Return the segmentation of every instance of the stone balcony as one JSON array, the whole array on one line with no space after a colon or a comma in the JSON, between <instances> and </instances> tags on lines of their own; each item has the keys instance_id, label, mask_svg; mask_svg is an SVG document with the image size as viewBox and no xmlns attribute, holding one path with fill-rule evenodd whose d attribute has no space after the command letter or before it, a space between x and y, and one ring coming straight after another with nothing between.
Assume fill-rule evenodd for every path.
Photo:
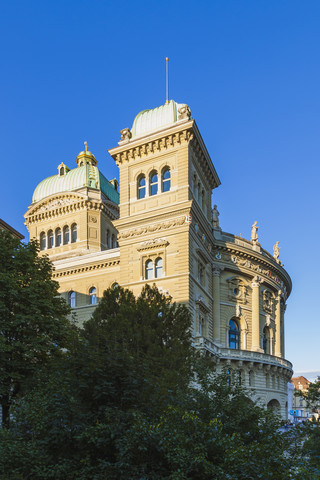
<instances>
[{"instance_id":1,"label":"stone balcony","mask_svg":"<svg viewBox=\"0 0 320 480\"><path fill-rule=\"evenodd\" d=\"M211 341L206 338L202 336L194 337L193 346L197 349L203 349L215 357L220 360L226 360L248 362L273 366L283 368L292 372L292 363L287 360L283 358L270 355L263 353L245 350L237 350L223 347L219 347Z\"/></svg>"}]
</instances>

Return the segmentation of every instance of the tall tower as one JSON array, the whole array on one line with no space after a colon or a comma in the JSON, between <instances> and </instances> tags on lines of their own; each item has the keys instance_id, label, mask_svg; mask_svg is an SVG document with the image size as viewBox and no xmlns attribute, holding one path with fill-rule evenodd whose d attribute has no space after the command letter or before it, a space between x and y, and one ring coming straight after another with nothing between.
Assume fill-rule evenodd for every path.
<instances>
[{"instance_id":1,"label":"tall tower","mask_svg":"<svg viewBox=\"0 0 320 480\"><path fill-rule=\"evenodd\" d=\"M203 322L203 329L212 327L212 286L210 265L210 253L213 248L210 238L212 234L211 217L211 191L221 184L196 124L187 105L171 101L155 109L142 111L136 116L131 131L127 128L121 131L121 140L118 147L108 150L120 169L120 218L113 223L118 230L118 238L121 259L120 284L138 293L143 284L155 282L160 290L168 291L175 301L187 304L194 314L195 322Z\"/></svg>"}]
</instances>

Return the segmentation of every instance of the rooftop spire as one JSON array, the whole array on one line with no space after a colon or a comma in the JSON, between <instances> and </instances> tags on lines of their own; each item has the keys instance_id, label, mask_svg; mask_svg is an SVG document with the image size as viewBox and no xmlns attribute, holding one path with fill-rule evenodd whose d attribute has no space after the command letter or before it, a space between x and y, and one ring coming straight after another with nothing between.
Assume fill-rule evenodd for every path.
<instances>
[{"instance_id":1,"label":"rooftop spire","mask_svg":"<svg viewBox=\"0 0 320 480\"><path fill-rule=\"evenodd\" d=\"M170 103L169 102L169 91L168 74L168 65L169 59L170 58L166 57L166 104Z\"/></svg>"}]
</instances>

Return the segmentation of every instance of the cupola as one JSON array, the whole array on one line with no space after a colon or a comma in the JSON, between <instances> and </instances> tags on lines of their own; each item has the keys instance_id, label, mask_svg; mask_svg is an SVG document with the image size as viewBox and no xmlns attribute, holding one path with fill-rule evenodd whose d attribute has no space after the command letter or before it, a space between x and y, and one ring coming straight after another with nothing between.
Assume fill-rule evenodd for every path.
<instances>
[{"instance_id":1,"label":"cupola","mask_svg":"<svg viewBox=\"0 0 320 480\"><path fill-rule=\"evenodd\" d=\"M85 148L85 150L80 152L78 155L76 160L77 162L78 167L81 167L85 165L89 165L96 166L97 164L97 160L96 160L94 155L88 150L88 147L87 142L84 142Z\"/></svg>"}]
</instances>

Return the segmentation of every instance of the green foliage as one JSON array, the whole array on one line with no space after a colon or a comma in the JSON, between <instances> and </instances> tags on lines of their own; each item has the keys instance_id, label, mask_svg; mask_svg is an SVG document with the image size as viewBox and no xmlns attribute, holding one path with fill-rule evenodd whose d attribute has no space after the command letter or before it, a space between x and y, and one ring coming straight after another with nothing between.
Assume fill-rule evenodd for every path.
<instances>
[{"instance_id":1,"label":"green foliage","mask_svg":"<svg viewBox=\"0 0 320 480\"><path fill-rule=\"evenodd\" d=\"M291 479L308 480L305 465L291 456L292 440L285 435L278 433L278 423L272 415L249 400L247 392L227 375L213 375L211 359L199 356L191 346L189 311L184 307L174 305L154 288L146 286L137 300L130 291L119 288L106 291L92 318L87 323L62 357L54 358L35 380L35 388L15 405L12 428L0 432L0 479L43 480L87 479L104 480L130 479L135 480L211 480L223 478L229 480L284 480Z\"/></svg>"},{"instance_id":2,"label":"green foliage","mask_svg":"<svg viewBox=\"0 0 320 480\"><path fill-rule=\"evenodd\" d=\"M4 425L9 426L9 410L14 398L25 390L33 375L52 355L56 355L64 345L70 328L66 315L70 312L68 307L58 294L58 284L51 279L52 267L47 257L38 257L38 246L36 242L24 244L7 232L0 230L0 376L0 403L2 407Z\"/></svg>"}]
</instances>

